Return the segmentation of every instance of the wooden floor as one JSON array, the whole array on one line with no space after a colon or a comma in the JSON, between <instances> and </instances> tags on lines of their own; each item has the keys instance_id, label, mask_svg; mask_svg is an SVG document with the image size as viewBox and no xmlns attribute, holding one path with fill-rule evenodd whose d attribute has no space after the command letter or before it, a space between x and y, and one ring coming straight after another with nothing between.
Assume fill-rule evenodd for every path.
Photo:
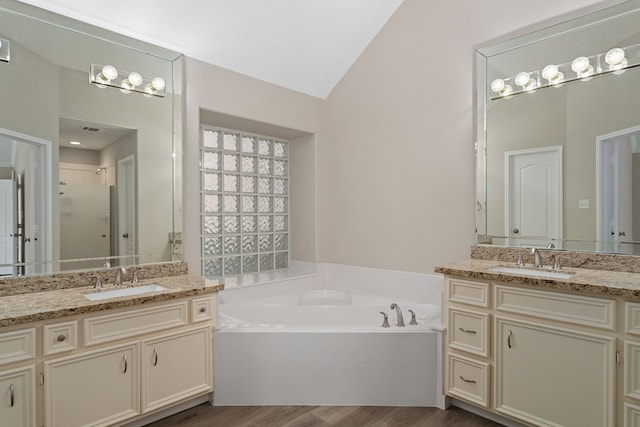
<instances>
[{"instance_id":1,"label":"wooden floor","mask_svg":"<svg viewBox=\"0 0 640 427\"><path fill-rule=\"evenodd\" d=\"M444 411L435 408L395 407L345 407L301 406L239 407L214 407L206 403L151 424L147 427L302 427L329 426L356 427L360 426L373 427L494 427L501 425L454 407Z\"/></svg>"}]
</instances>

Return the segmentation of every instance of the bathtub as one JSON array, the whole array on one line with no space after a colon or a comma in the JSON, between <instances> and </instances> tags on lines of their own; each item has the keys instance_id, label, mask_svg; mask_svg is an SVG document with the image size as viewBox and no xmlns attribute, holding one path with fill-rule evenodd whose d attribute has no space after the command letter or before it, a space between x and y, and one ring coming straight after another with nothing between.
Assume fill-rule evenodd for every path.
<instances>
[{"instance_id":1,"label":"bathtub","mask_svg":"<svg viewBox=\"0 0 640 427\"><path fill-rule=\"evenodd\" d=\"M441 372L442 322L439 298L426 302L422 291L412 297L405 287L399 294L404 298L388 297L393 288L384 290L379 286L356 286L343 283L330 273L337 268L327 264L317 277L278 282L239 292L225 290L219 296L217 324L214 334L214 405L222 406L241 405L315 405L444 406L440 380ZM402 310L406 327L396 327L396 313L390 309L391 303L397 303ZM433 275L430 280L435 288L434 295L440 295L442 278ZM389 328L382 328L383 317L379 311L389 314ZM410 325L410 309L415 311L418 325ZM353 268L365 275L361 268ZM392 287L403 288L396 283Z\"/></svg>"}]
</instances>

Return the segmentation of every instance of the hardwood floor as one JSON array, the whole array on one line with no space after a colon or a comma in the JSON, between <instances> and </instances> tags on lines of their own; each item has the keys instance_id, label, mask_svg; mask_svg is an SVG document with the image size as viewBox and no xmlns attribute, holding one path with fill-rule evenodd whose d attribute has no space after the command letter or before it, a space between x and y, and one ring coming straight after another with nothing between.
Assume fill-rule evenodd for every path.
<instances>
[{"instance_id":1,"label":"hardwood floor","mask_svg":"<svg viewBox=\"0 0 640 427\"><path fill-rule=\"evenodd\" d=\"M444 411L435 408L397 407L345 407L299 406L239 407L214 407L206 403L148 425L148 427L317 427L337 426L344 427L451 427L495 427L501 425L454 407Z\"/></svg>"}]
</instances>

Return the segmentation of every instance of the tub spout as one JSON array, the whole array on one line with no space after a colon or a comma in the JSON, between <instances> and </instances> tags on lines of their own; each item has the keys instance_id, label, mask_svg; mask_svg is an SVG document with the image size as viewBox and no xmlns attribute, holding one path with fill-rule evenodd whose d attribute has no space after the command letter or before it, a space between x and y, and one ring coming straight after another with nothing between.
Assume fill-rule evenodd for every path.
<instances>
[{"instance_id":1,"label":"tub spout","mask_svg":"<svg viewBox=\"0 0 640 427\"><path fill-rule=\"evenodd\" d=\"M397 326L400 327L404 327L405 325L401 309L400 308L396 303L392 303L394 304L391 304L390 309L394 310L395 309L396 310L397 320Z\"/></svg>"}]
</instances>

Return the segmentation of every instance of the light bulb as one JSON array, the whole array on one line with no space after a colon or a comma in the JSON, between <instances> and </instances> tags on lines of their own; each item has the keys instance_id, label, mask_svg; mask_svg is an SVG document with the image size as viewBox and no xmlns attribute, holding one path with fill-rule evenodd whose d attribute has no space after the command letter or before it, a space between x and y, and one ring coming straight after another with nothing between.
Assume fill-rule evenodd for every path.
<instances>
[{"instance_id":1,"label":"light bulb","mask_svg":"<svg viewBox=\"0 0 640 427\"><path fill-rule=\"evenodd\" d=\"M625 53L623 49L619 48L613 48L606 53L605 57L605 61L609 66L609 70L619 70L627 66L627 60L625 57Z\"/></svg>"},{"instance_id":2,"label":"light bulb","mask_svg":"<svg viewBox=\"0 0 640 427\"><path fill-rule=\"evenodd\" d=\"M107 65L102 68L102 69L101 73L104 78L108 80L113 80L117 78L118 74L117 69L111 65Z\"/></svg>"},{"instance_id":3,"label":"light bulb","mask_svg":"<svg viewBox=\"0 0 640 427\"><path fill-rule=\"evenodd\" d=\"M514 80L517 85L522 87L524 91L529 91L533 90L537 87L537 83L535 79L531 78L531 75L527 72L521 72L516 75Z\"/></svg>"},{"instance_id":4,"label":"light bulb","mask_svg":"<svg viewBox=\"0 0 640 427\"><path fill-rule=\"evenodd\" d=\"M165 89L166 85L165 80L159 77L155 77L152 79L151 86L157 91L161 91Z\"/></svg>"},{"instance_id":5,"label":"light bulb","mask_svg":"<svg viewBox=\"0 0 640 427\"><path fill-rule=\"evenodd\" d=\"M571 65L571 69L575 72L579 78L583 78L592 75L594 70L592 65L591 66L587 57L581 56L583 57L578 57L574 59Z\"/></svg>"},{"instance_id":6,"label":"light bulb","mask_svg":"<svg viewBox=\"0 0 640 427\"><path fill-rule=\"evenodd\" d=\"M548 80L549 84L556 85L564 81L564 73L560 72L557 66L552 64L553 65L547 65L542 71L542 77Z\"/></svg>"},{"instance_id":7,"label":"light bulb","mask_svg":"<svg viewBox=\"0 0 640 427\"><path fill-rule=\"evenodd\" d=\"M492 81L490 86L492 91L501 95L501 96L505 96L509 95L512 91L512 87L509 85L507 85L503 79L496 79Z\"/></svg>"},{"instance_id":8,"label":"light bulb","mask_svg":"<svg viewBox=\"0 0 640 427\"><path fill-rule=\"evenodd\" d=\"M143 82L143 78L142 77L139 73L135 72L131 72L128 76L127 80L130 85L134 87L140 86Z\"/></svg>"}]
</instances>

